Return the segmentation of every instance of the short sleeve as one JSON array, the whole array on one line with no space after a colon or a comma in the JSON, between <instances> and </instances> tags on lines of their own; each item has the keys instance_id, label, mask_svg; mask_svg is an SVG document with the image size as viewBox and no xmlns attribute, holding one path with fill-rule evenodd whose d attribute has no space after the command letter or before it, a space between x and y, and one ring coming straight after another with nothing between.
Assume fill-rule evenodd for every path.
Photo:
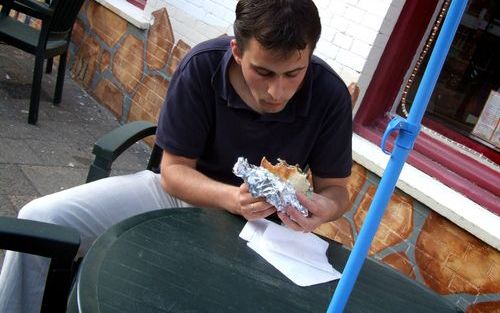
<instances>
[{"instance_id":1,"label":"short sleeve","mask_svg":"<svg viewBox=\"0 0 500 313\"><path fill-rule=\"evenodd\" d=\"M313 147L310 156L309 165L313 174L319 177L328 178L342 178L350 176L352 165L352 108L350 96L344 85L337 87L336 97L331 97L332 100L325 113L324 118L320 124L321 130L316 142Z\"/></svg>"},{"instance_id":2,"label":"short sleeve","mask_svg":"<svg viewBox=\"0 0 500 313\"><path fill-rule=\"evenodd\" d=\"M163 149L177 155L192 158L198 158L202 153L206 143L210 128L211 113L209 108L211 99L208 88L210 81L205 79L201 76L203 72L202 66L196 63L196 60L190 59L184 64L182 63L174 74L170 83L166 99L160 114L156 136L156 142Z\"/></svg>"}]
</instances>

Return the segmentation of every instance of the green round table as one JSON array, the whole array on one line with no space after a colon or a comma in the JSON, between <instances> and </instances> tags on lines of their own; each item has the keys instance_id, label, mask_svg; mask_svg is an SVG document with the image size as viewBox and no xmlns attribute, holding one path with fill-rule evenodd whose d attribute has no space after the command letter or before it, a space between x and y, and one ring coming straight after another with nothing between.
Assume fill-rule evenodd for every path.
<instances>
[{"instance_id":1,"label":"green round table","mask_svg":"<svg viewBox=\"0 0 500 313\"><path fill-rule=\"evenodd\" d=\"M216 209L183 208L153 211L130 218L116 225L99 237L83 260L70 301L70 310L81 313L112 312L120 313L135 312L145 313L150 312L212 312L216 313L231 312L281 312L286 313L325 312L338 281L306 287L297 286L247 246L245 241L238 236L246 221L240 217ZM346 307L346 312L458 312L455 307L427 288L386 266L367 258ZM330 263L341 272L351 251L331 241L327 254Z\"/></svg>"}]
</instances>

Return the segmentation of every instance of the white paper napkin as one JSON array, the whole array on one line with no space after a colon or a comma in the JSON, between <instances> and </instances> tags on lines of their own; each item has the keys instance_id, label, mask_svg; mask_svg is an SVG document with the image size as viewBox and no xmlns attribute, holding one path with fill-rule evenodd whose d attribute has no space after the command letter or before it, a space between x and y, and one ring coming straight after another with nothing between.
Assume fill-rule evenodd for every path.
<instances>
[{"instance_id":1,"label":"white paper napkin","mask_svg":"<svg viewBox=\"0 0 500 313\"><path fill-rule=\"evenodd\" d=\"M326 251L328 247L328 243L313 234L298 232L264 219L260 220L247 222L239 236L244 240L248 241L247 245L259 254L287 277L299 286L309 286L341 278L341 273L334 269L328 262L326 255Z\"/></svg>"}]
</instances>

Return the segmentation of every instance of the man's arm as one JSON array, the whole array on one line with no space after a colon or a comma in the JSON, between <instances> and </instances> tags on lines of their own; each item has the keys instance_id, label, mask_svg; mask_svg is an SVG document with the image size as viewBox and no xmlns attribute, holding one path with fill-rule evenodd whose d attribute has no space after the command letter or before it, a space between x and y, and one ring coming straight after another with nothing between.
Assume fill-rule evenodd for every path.
<instances>
[{"instance_id":1,"label":"man's arm","mask_svg":"<svg viewBox=\"0 0 500 313\"><path fill-rule=\"evenodd\" d=\"M314 177L313 180L314 186L314 190L319 194L327 198L333 202L332 209L331 208L328 221L332 221L342 217L345 212L349 209L349 194L347 188L348 178L326 178Z\"/></svg>"},{"instance_id":2,"label":"man's arm","mask_svg":"<svg viewBox=\"0 0 500 313\"><path fill-rule=\"evenodd\" d=\"M249 220L261 218L274 213L274 208L260 199L256 199L251 196L245 184L239 187L219 182L210 178L196 170L196 159L187 158L175 155L164 150L161 165L161 183L164 190L171 195L193 205L205 207L224 209L234 214L242 215Z\"/></svg>"},{"instance_id":3,"label":"man's arm","mask_svg":"<svg viewBox=\"0 0 500 313\"><path fill-rule=\"evenodd\" d=\"M292 209L288 211L288 215L283 213L277 213L283 222L293 229L300 231L308 232L312 231L322 224L340 218L349 208L349 195L347 189L347 184L348 178L327 178L313 177L314 188L315 192L310 197L297 192L298 201L309 210L310 216L306 217L302 216L297 210Z\"/></svg>"},{"instance_id":4,"label":"man's arm","mask_svg":"<svg viewBox=\"0 0 500 313\"><path fill-rule=\"evenodd\" d=\"M164 190L169 194L193 205L223 209L239 215L237 204L238 187L236 187L216 181L199 172L196 168L196 159L192 159L172 154L164 150L161 163L161 183Z\"/></svg>"}]
</instances>

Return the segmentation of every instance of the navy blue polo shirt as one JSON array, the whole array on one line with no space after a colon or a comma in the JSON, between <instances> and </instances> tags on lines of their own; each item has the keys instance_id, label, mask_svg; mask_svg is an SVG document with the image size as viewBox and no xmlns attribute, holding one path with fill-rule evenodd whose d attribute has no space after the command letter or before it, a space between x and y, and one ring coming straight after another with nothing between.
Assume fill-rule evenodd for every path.
<instances>
[{"instance_id":1,"label":"navy blue polo shirt","mask_svg":"<svg viewBox=\"0 0 500 313\"><path fill-rule=\"evenodd\" d=\"M246 157L250 163L258 165L263 155L273 163L278 158L285 160L290 164L298 164L303 168L308 165L315 176L327 178L342 178L350 175L352 163L351 141L352 135L352 110L350 96L346 86L336 73L321 59L313 57L306 73L304 83L280 113L260 114L249 107L236 93L229 81L228 69L233 59L230 48L230 37L220 37L202 43L192 48L179 65L170 82L166 100L160 115L156 139L158 145L170 153L184 157L197 159L197 169L204 174L216 180L234 185L240 185L243 181L232 173L232 168L238 157Z\"/></svg>"}]
</instances>

